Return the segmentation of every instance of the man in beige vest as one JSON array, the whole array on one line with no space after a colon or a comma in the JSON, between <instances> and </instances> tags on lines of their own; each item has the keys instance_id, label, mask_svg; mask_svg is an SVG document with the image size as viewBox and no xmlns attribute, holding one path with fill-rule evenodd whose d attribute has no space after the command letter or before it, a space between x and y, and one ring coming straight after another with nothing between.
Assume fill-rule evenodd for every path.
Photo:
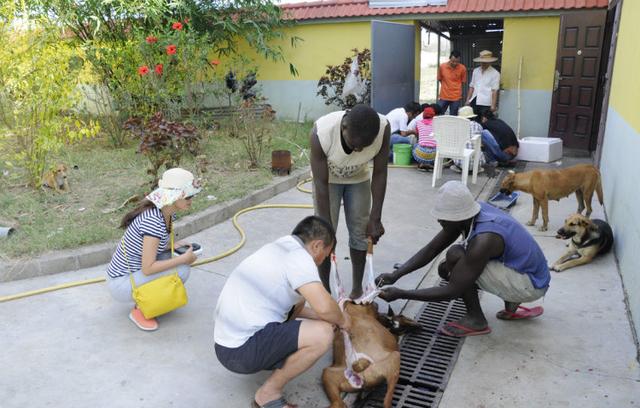
<instances>
[{"instance_id":1,"label":"man in beige vest","mask_svg":"<svg viewBox=\"0 0 640 408\"><path fill-rule=\"evenodd\" d=\"M349 244L353 275L353 287L350 297L355 300L362 295L362 281L365 263L368 237L375 243L385 233L381 220L381 213L386 190L387 170L389 151L390 129L387 119L368 106L360 104L350 110L333 112L318 119L315 123L310 136L315 214L332 221L333 227L337 229L341 203L343 203L349 236ZM328 258L319 268L320 277L326 289L329 290L330 261ZM370 175L368 164L373 158L373 174Z\"/></svg>"}]
</instances>

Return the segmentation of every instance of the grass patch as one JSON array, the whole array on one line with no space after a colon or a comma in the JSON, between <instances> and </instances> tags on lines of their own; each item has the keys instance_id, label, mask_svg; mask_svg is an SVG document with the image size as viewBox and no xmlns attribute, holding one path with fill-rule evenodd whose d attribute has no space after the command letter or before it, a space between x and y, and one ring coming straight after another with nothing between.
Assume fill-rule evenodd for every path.
<instances>
[{"instance_id":1,"label":"grass patch","mask_svg":"<svg viewBox=\"0 0 640 408\"><path fill-rule=\"evenodd\" d=\"M50 163L58 161L66 163L70 169L68 174L71 193L56 194L52 189L34 190L23 185L20 169L10 170L8 175L0 175L0 226L10 222L20 223L15 233L9 239L0 239L0 255L4 260L31 257L53 250L67 249L119 239L123 232L117 227L122 217L133 205L108 214L102 211L119 207L126 199L134 194L148 192L148 159L136 152L137 143L132 141L124 148L116 149L109 147L107 141L98 139L66 148L59 157L51 158ZM229 137L226 124L219 130L204 133L202 154L207 156L206 172L202 176L204 183L203 192L193 200L191 213L200 211L212 205L244 196L268 184L273 178L270 169L270 150L286 149L291 151L295 169L308 165L308 137L312 124L276 121L272 147L264 152L260 168L248 171L247 155L240 140ZM196 173L196 165L193 158L186 156L180 166Z\"/></svg>"}]
</instances>

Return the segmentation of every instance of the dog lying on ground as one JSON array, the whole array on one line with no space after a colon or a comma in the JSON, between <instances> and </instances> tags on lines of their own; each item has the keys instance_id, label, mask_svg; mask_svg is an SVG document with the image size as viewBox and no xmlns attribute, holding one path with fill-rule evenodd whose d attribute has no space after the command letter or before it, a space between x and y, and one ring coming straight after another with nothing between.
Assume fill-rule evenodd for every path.
<instances>
[{"instance_id":1,"label":"dog lying on ground","mask_svg":"<svg viewBox=\"0 0 640 408\"><path fill-rule=\"evenodd\" d=\"M613 233L611 227L604 221L597 219L591 220L584 216L579 214L574 214L565 220L564 225L557 232L556 238L563 239L571 239L569 246L569 250L552 265L550 269L560 272L572 267L586 264L592 261L595 256L605 254L612 248L613 242Z\"/></svg>"},{"instance_id":2,"label":"dog lying on ground","mask_svg":"<svg viewBox=\"0 0 640 408\"><path fill-rule=\"evenodd\" d=\"M535 225L540 207L542 208L543 225L538 229L545 232L548 228L548 200L559 200L575 192L578 203L577 213L581 214L586 205L586 216L589 217L592 212L591 201L595 190L599 201L603 206L603 195L599 170L595 167L587 164L582 164L559 170L534 170L522 173L509 172L502 182L500 191L508 195L517 190L530 193L534 199L532 219L526 224L530 226Z\"/></svg>"},{"instance_id":3,"label":"dog lying on ground","mask_svg":"<svg viewBox=\"0 0 640 408\"><path fill-rule=\"evenodd\" d=\"M67 178L67 166L61 163L59 163L54 167L43 175L43 186L45 186L53 189L57 192L62 192L62 190L69 192L70 190L69 184Z\"/></svg>"},{"instance_id":4,"label":"dog lying on ground","mask_svg":"<svg viewBox=\"0 0 640 408\"><path fill-rule=\"evenodd\" d=\"M376 303L358 305L348 301L343 308L350 315L352 322L350 337L353 347L357 353L365 355L371 359L361 358L354 362L351 368L364 380L362 388L356 388L345 378L346 360L347 362L343 335L339 329L335 334L333 348L333 365L324 369L322 379L325 392L331 403L330 408L342 408L347 407L340 396L340 392L357 392L377 386L386 380L387 390L384 399L384 408L391 408L393 392L398 380L400 372L400 358L397 335L421 328L417 323L403 316L378 315Z\"/></svg>"}]
</instances>

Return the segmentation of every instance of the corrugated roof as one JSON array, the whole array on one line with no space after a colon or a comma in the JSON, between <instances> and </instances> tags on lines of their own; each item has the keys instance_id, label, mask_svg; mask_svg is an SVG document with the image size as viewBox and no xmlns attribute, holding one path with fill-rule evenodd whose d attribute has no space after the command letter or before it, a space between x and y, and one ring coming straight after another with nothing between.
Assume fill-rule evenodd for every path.
<instances>
[{"instance_id":1,"label":"corrugated roof","mask_svg":"<svg viewBox=\"0 0 640 408\"><path fill-rule=\"evenodd\" d=\"M414 14L470 13L522 12L530 11L558 10L604 8L608 7L608 0L449 0L446 6L397 7L381 8L370 8L368 0L322 0L313 2L284 4L280 5L283 10L286 19L297 20L304 20L374 16L388 16Z\"/></svg>"}]
</instances>

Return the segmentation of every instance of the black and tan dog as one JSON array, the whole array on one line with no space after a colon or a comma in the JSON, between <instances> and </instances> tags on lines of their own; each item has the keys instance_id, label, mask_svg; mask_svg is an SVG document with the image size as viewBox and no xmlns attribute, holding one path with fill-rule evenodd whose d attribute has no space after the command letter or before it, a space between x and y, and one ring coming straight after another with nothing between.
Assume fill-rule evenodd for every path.
<instances>
[{"instance_id":1,"label":"black and tan dog","mask_svg":"<svg viewBox=\"0 0 640 408\"><path fill-rule=\"evenodd\" d=\"M543 225L538 229L545 232L548 228L548 200L559 200L575 192L578 203L577 213L582 213L586 206L586 216L589 217L592 212L591 201L595 191L599 201L603 206L603 195L599 170L592 165L581 164L564 169L556 170L536 170L520 173L509 172L502 182L500 192L510 194L516 190L530 193L533 197L534 202L531 220L526 224L530 226L535 225L540 207L542 208Z\"/></svg>"},{"instance_id":2,"label":"black and tan dog","mask_svg":"<svg viewBox=\"0 0 640 408\"><path fill-rule=\"evenodd\" d=\"M613 242L613 233L611 227L604 221L597 219L592 220L580 214L574 214L565 220L564 226L557 231L556 238L563 239L571 239L569 246L569 250L552 265L550 269L560 272L569 268L585 264L591 262L595 256L605 254L612 248Z\"/></svg>"}]
</instances>

